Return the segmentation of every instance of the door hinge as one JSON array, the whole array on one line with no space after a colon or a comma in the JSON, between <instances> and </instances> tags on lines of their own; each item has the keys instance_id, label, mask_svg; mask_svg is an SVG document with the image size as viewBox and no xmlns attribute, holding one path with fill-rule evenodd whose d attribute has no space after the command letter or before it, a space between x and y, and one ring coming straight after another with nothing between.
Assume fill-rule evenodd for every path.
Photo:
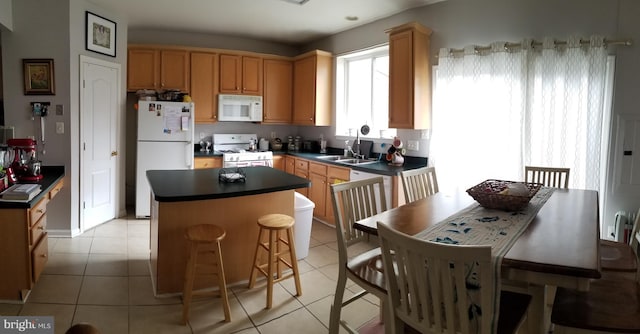
<instances>
[{"instance_id":1,"label":"door hinge","mask_svg":"<svg viewBox=\"0 0 640 334\"><path fill-rule=\"evenodd\" d=\"M83 142L83 151L87 150L86 149L86 142Z\"/></svg>"},{"instance_id":2,"label":"door hinge","mask_svg":"<svg viewBox=\"0 0 640 334\"><path fill-rule=\"evenodd\" d=\"M85 88L85 81L83 78L83 88Z\"/></svg>"},{"instance_id":3,"label":"door hinge","mask_svg":"<svg viewBox=\"0 0 640 334\"><path fill-rule=\"evenodd\" d=\"M85 209L86 207L86 203L87 202L83 201L83 207L81 208Z\"/></svg>"}]
</instances>

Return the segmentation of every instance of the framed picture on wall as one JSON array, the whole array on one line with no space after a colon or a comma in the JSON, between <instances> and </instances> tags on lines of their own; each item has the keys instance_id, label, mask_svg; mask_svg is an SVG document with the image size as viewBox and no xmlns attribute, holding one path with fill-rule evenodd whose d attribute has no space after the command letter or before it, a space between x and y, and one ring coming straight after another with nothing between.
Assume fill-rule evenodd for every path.
<instances>
[{"instance_id":1,"label":"framed picture on wall","mask_svg":"<svg viewBox=\"0 0 640 334\"><path fill-rule=\"evenodd\" d=\"M24 77L24 95L55 95L54 84L54 63L53 59L23 59Z\"/></svg>"},{"instance_id":2,"label":"framed picture on wall","mask_svg":"<svg viewBox=\"0 0 640 334\"><path fill-rule=\"evenodd\" d=\"M87 11L86 14L86 49L92 51L114 57L116 56L116 23L112 21L100 16Z\"/></svg>"}]
</instances>

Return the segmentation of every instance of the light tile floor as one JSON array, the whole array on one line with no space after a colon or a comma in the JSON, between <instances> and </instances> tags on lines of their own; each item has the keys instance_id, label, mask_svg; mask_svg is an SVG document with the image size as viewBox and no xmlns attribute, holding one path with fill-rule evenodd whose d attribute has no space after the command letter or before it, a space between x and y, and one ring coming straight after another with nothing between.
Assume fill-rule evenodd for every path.
<instances>
[{"instance_id":1,"label":"light tile floor","mask_svg":"<svg viewBox=\"0 0 640 334\"><path fill-rule=\"evenodd\" d=\"M74 238L49 238L49 260L40 279L25 304L0 304L0 315L40 315L55 316L55 333L64 333L73 323L88 322L99 328L102 334L142 333L293 333L327 333L329 315L338 273L336 236L334 229L319 222L313 221L309 255L299 262L303 295L296 298L293 280L285 280L274 287L273 309L264 309L266 294L264 280L258 282L252 290L243 285L231 286L229 293L232 321L225 324L220 299L215 297L199 297L192 302L188 326L180 325L182 305L180 297L157 298L153 295L148 266L149 252L149 221L128 217L105 223ZM368 296L344 307L342 316L355 328L375 322L379 314L379 300ZM346 296L359 290L355 285L349 284Z\"/></svg>"}]
</instances>

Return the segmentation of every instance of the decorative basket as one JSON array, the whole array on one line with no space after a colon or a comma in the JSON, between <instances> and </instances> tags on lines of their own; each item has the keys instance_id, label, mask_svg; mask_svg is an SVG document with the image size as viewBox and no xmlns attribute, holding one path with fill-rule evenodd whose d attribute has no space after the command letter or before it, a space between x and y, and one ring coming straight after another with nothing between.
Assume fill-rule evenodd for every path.
<instances>
[{"instance_id":1,"label":"decorative basket","mask_svg":"<svg viewBox=\"0 0 640 334\"><path fill-rule=\"evenodd\" d=\"M244 171L240 168L224 168L219 170L219 173L218 178L220 182L229 183L241 182L245 182L246 180L246 176Z\"/></svg>"},{"instance_id":2,"label":"decorative basket","mask_svg":"<svg viewBox=\"0 0 640 334\"><path fill-rule=\"evenodd\" d=\"M471 196L482 206L489 209L497 209L507 211L516 211L526 207L531 199L538 191L542 185L538 183L529 183L489 179L467 190L467 193ZM524 184L529 191L527 195L516 195L505 192L509 185L515 183L519 183Z\"/></svg>"}]
</instances>

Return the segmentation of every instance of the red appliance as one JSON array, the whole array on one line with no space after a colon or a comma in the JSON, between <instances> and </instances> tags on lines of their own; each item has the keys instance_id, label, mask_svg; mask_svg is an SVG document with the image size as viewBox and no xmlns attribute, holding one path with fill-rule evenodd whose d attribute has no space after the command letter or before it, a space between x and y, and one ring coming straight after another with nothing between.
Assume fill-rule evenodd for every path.
<instances>
[{"instance_id":1,"label":"red appliance","mask_svg":"<svg viewBox=\"0 0 640 334\"><path fill-rule=\"evenodd\" d=\"M14 159L11 166L19 182L32 183L40 181L43 177L41 173L41 163L37 158L37 143L34 139L26 138L15 138L7 140L7 145L9 148L14 150Z\"/></svg>"}]
</instances>

